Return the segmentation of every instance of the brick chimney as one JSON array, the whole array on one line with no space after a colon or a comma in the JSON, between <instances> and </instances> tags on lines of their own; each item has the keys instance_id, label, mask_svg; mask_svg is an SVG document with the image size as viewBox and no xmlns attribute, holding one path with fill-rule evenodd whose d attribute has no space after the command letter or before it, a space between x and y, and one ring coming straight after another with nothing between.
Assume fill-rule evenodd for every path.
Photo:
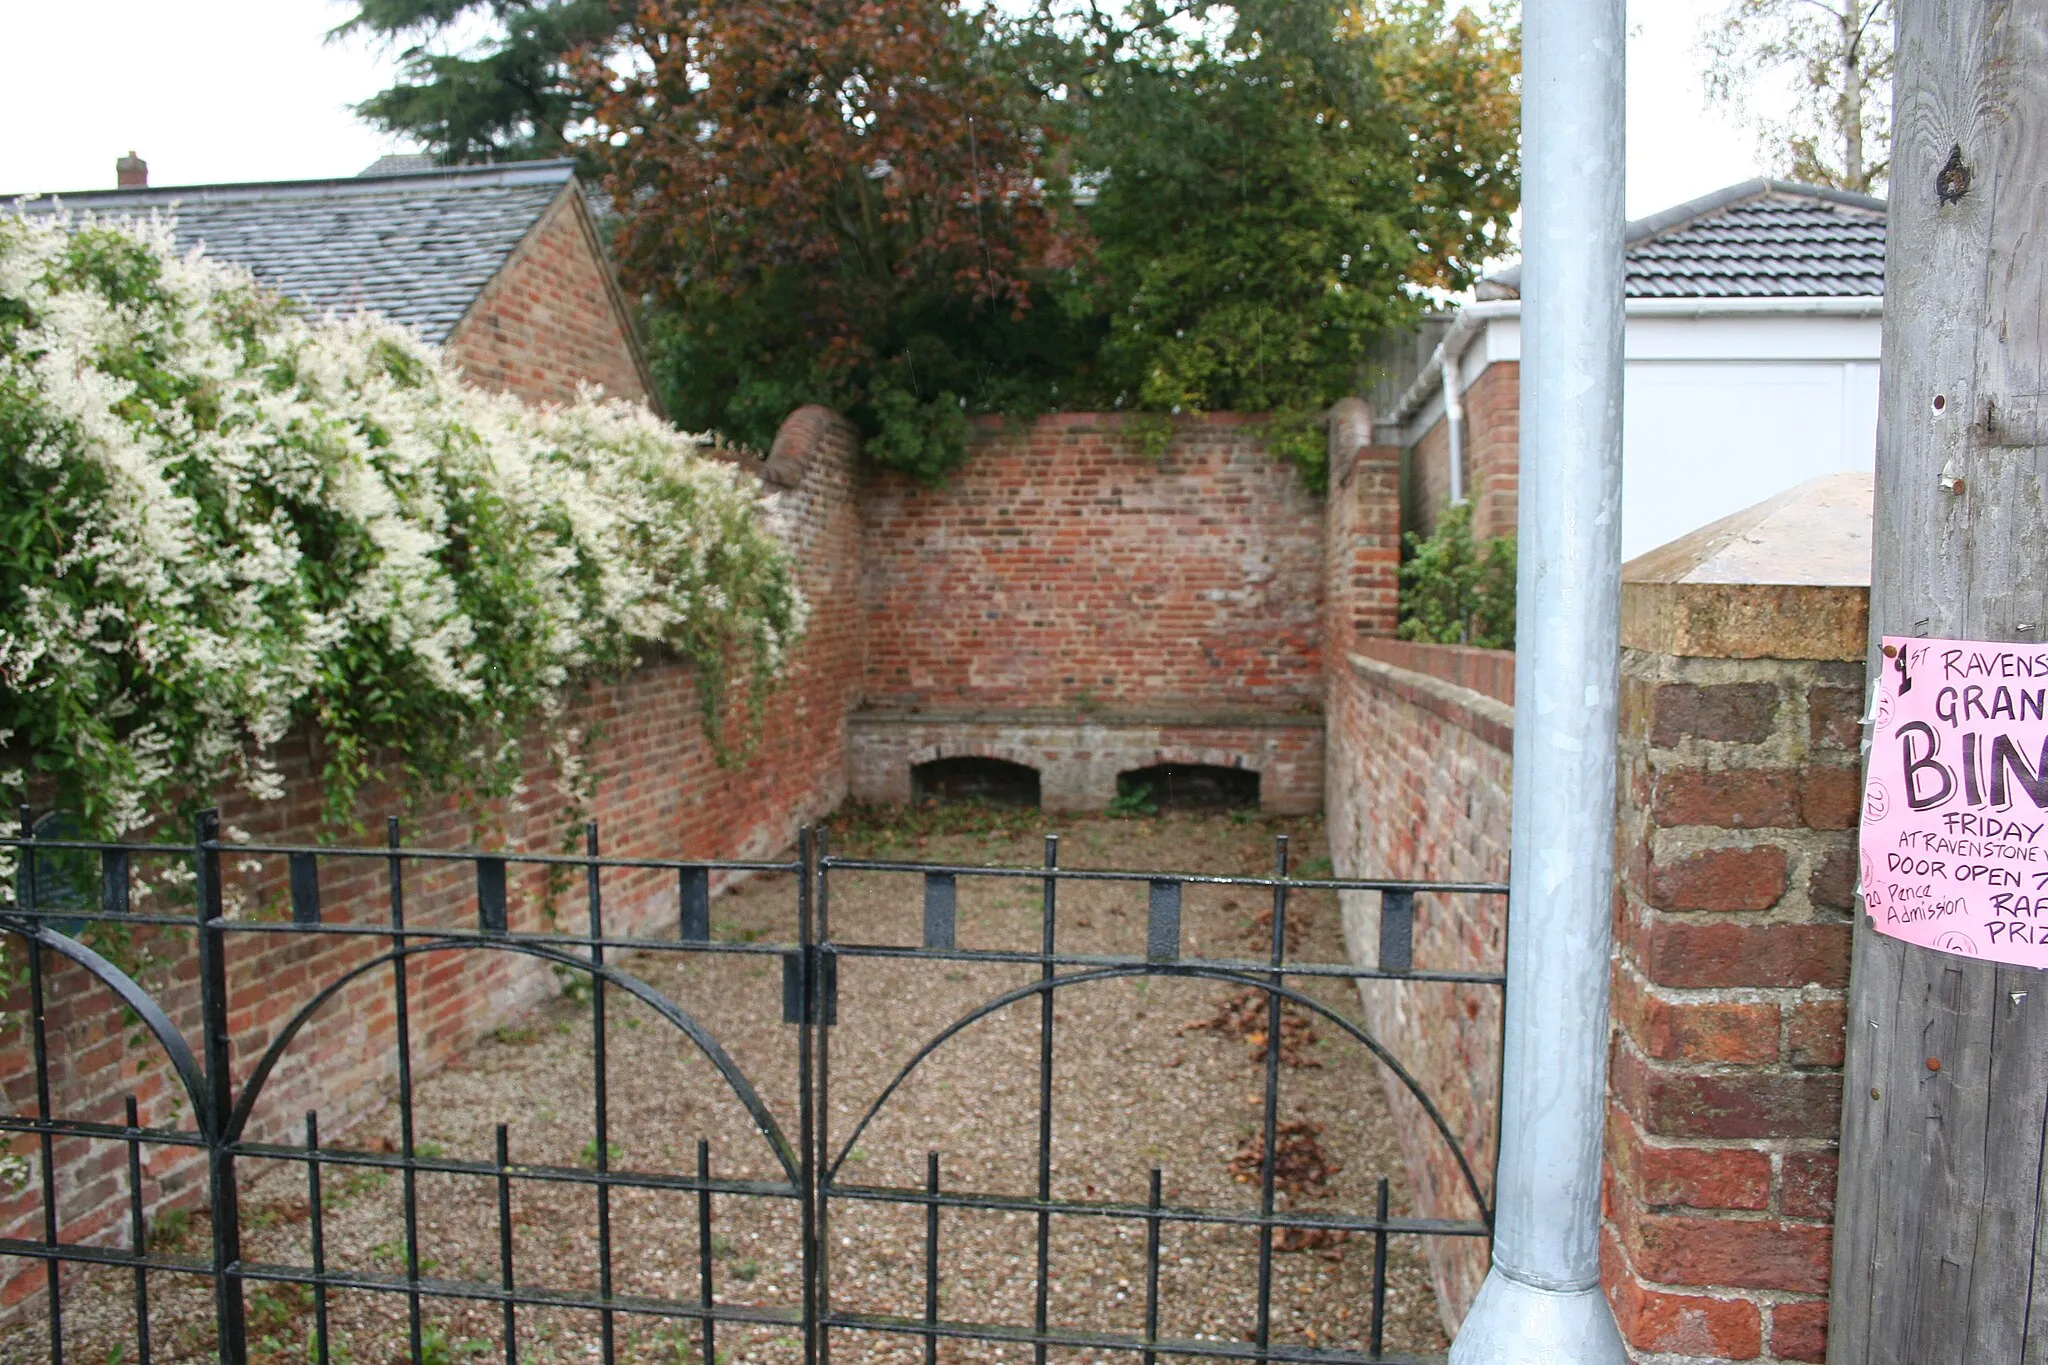
<instances>
[{"instance_id":1,"label":"brick chimney","mask_svg":"<svg viewBox=\"0 0 2048 1365\"><path fill-rule=\"evenodd\" d=\"M131 148L126 156L118 159L116 164L117 176L117 184L119 188L146 188L148 184L148 169L146 161L139 158Z\"/></svg>"}]
</instances>

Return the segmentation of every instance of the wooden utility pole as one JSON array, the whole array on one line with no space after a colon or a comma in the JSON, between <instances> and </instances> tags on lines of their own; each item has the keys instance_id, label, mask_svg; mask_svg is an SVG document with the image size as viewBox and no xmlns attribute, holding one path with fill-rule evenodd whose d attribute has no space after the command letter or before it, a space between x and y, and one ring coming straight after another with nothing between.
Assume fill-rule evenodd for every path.
<instances>
[{"instance_id":1,"label":"wooden utility pole","mask_svg":"<svg viewBox=\"0 0 2048 1365\"><path fill-rule=\"evenodd\" d=\"M1882 634L2041 643L2048 635L2048 0L1900 0L1869 657L1875 680ZM2044 1255L2044 1122L2048 1122L2048 974L1928 950L1876 934L1860 916L1855 935L1828 1360L1834 1365L2048 1362L2048 1255Z\"/></svg>"}]
</instances>

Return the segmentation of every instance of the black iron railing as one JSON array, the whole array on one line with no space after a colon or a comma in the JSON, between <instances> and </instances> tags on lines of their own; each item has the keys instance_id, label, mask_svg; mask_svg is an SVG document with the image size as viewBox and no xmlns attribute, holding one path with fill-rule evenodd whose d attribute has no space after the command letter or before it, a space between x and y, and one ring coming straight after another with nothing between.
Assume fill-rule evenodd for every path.
<instances>
[{"instance_id":1,"label":"black iron railing","mask_svg":"<svg viewBox=\"0 0 2048 1365\"><path fill-rule=\"evenodd\" d=\"M1415 895L1505 896L1502 884L1292 878L1283 838L1270 877L1063 869L1051 838L1041 868L1002 868L842 858L805 830L793 860L709 861L602 857L593 824L582 857L402 848L395 820L381 849L225 843L212 813L200 816L192 845L120 844L42 837L27 823L9 846L20 863L13 902L0 910L0 931L41 950L25 953L36 1112L0 1117L0 1132L34 1136L42 1235L0 1240L0 1254L42 1262L50 1360L65 1359L66 1264L132 1271L133 1359L152 1360L151 1276L199 1276L211 1283L216 1354L231 1365L249 1360L249 1287L291 1285L311 1295L309 1360L328 1365L331 1297L344 1292L403 1296L410 1359L427 1361L432 1341L422 1305L433 1300L497 1304L502 1359L517 1361L522 1308L584 1310L596 1316L598 1358L614 1361L621 1317L688 1325L703 1365L719 1362L721 1327L779 1327L800 1337L806 1365L828 1365L835 1341L872 1334L920 1339L928 1363L945 1340L1025 1348L1043 1365L1050 1350L1119 1351L1152 1365L1158 1356L1333 1362L1393 1360L1383 1346L1389 1237L1487 1238L1491 1220L1487 1179L1426 1088L1365 1025L1300 988L1310 979L1393 980L1504 989L1498 973L1416 970L1410 962ZM1055 994L1104 982L1149 977L1191 978L1259 989L1267 1004L1257 1208L1167 1204L1156 1164L1145 1203L1054 1197ZM419 1142L410 972L423 956L453 952L515 954L588 979L593 1136L585 1165L512 1163L507 1126L497 1125L493 1161L454 1160ZM1381 1176L1370 1210L1284 1210L1276 1197L1283 1020L1289 1004L1363 1045L1413 1099L1453 1161L1476 1218L1397 1216ZM1035 1001L1038 1015L1035 1176L1029 1196L947 1187L938 1150L928 1152L921 1183L857 1184L841 1178L858 1142L920 1066L979 1020ZM613 1168L607 1003L619 991L651 1010L712 1065L767 1150L772 1178L720 1178L704 1137L687 1171ZM256 1108L305 1025L358 980L389 974L398 1138L391 1152L326 1145L315 1113L305 1114L302 1142L251 1141ZM1028 982L979 1003L920 1045L842 1138L830 1132L833 1032L887 1024L838 1017L841 965L884 960L951 968L1003 963L1037 969ZM46 953L69 961L108 988L161 1049L194 1119L192 1128L144 1125L130 1096L122 1124L65 1118L55 1090ZM794 1037L795 1133L699 1017L616 961L622 953L735 954L780 960L783 1018ZM1275 1235L1294 1231L1370 1239L1373 1294L1362 1349L1336 1350L1274 1340ZM1257 1241L1256 1329L1243 1341L1160 1336L1162 1230L1193 1225L1238 1229ZM1059 1323L1051 1310L1051 1228L1056 1216L1144 1228L1143 1330L1116 1332ZM1035 1224L1031 1322L1008 1324L942 1314L939 1276L948 1215L969 1211L1023 1215ZM231 1057L229 942L267 934L371 941L263 1038L254 1057ZM834 1308L830 1228L850 1204L921 1209L922 1308L886 1316ZM793 1203L799 1218L800 1301L789 1308L730 1302L716 1284L713 1226L731 1200ZM669 1297L621 1293L614 1280L613 1196L620 1190L681 1193L695 1202L696 1293ZM588 1188L595 1204L596 1288L534 1284L514 1261L514 1191L534 1182ZM492 1279L439 1277L421 1255L419 1180L425 1175L471 1179L494 1194L498 1272ZM330 1265L323 1182L364 1170L398 1175L403 1222L402 1270L376 1271ZM243 1255L238 1160L303 1166L309 1253L301 1265L254 1262ZM1380 964L1294 961L1287 952L1290 896L1309 890L1380 892ZM183 1029L136 979L83 941L95 928L192 930L199 1008ZM203 1259L151 1246L145 1212L144 1154L179 1148L205 1162L212 1243ZM1187 886L1239 887L1271 896L1269 951L1259 960L1184 955L1180 908ZM125 1147L125 1237L67 1238L56 1145L61 1139ZM1126 955L1062 951L1059 932L1060 888L1081 881L1145 886L1145 951ZM922 935L916 943L860 942L833 934L832 888L853 876L913 879L922 885ZM794 880L793 936L782 942L715 938L709 907L716 878L778 873ZM1019 880L1039 891L1037 950L963 947L957 910L964 881ZM508 912L508 870L525 866L583 880L585 932L515 930ZM407 922L408 867L467 864L474 879L474 927ZM606 878L674 874L674 933L608 933ZM286 862L289 917L235 918L224 913L222 859ZM331 867L368 861L383 868L385 923L334 922L323 913L322 886ZM191 913L143 913L130 891L140 878L190 868Z\"/></svg>"}]
</instances>

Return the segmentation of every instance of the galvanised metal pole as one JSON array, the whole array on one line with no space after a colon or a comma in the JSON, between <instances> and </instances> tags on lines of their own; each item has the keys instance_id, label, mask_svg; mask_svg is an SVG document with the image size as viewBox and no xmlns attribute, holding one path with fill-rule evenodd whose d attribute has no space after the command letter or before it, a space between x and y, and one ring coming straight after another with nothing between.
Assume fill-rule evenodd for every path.
<instances>
[{"instance_id":1,"label":"galvanised metal pole","mask_svg":"<svg viewBox=\"0 0 2048 1365\"><path fill-rule=\"evenodd\" d=\"M1625 1351L1600 1287L1598 1245L1612 897L1619 628L1623 326L1624 0L1532 0L1524 7L1524 184L1518 609L1509 954L1500 1158L1492 1268L1451 1351L1452 1365L1624 1365Z\"/></svg>"}]
</instances>

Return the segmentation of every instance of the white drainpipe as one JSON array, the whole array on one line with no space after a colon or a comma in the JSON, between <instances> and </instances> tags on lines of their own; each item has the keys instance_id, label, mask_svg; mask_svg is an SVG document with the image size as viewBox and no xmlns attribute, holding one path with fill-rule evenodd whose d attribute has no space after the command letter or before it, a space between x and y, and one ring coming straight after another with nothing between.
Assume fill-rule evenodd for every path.
<instances>
[{"instance_id":1,"label":"white drainpipe","mask_svg":"<svg viewBox=\"0 0 2048 1365\"><path fill-rule=\"evenodd\" d=\"M1463 352L1472 334L1466 333L1455 352L1448 352L1442 343L1437 349L1436 361L1440 371L1448 441L1449 494L1451 505L1456 506L1465 503L1464 482L1462 379L1461 373Z\"/></svg>"}]
</instances>

